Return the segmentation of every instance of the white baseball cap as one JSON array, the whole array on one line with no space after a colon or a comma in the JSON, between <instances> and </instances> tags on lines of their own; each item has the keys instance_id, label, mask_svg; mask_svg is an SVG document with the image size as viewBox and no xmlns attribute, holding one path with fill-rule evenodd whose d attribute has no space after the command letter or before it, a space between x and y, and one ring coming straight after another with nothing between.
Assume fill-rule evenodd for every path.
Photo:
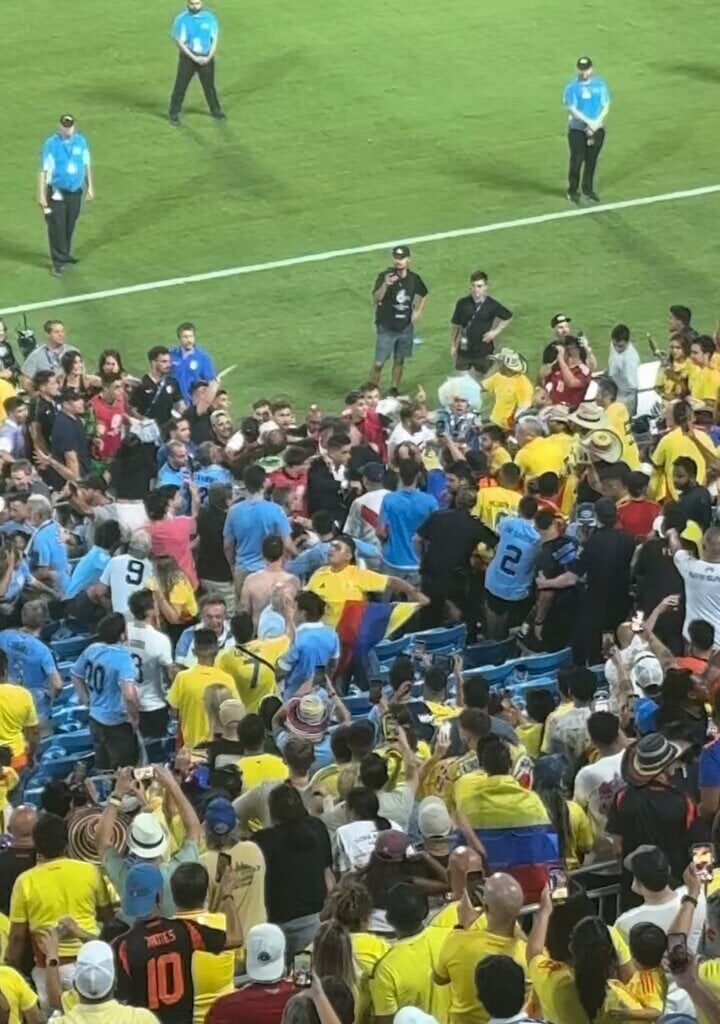
<instances>
[{"instance_id":1,"label":"white baseball cap","mask_svg":"<svg viewBox=\"0 0 720 1024\"><path fill-rule=\"evenodd\" d=\"M425 839L440 838L446 838L452 830L453 826L447 807L441 798L435 796L427 796L420 802L418 813L418 827L421 834Z\"/></svg>"},{"instance_id":2,"label":"white baseball cap","mask_svg":"<svg viewBox=\"0 0 720 1024\"><path fill-rule=\"evenodd\" d=\"M393 1024L438 1024L436 1018L413 1006L406 1006L397 1011L393 1020Z\"/></svg>"},{"instance_id":3,"label":"white baseball cap","mask_svg":"<svg viewBox=\"0 0 720 1024\"><path fill-rule=\"evenodd\" d=\"M111 993L115 982L115 968L112 948L106 943L98 940L92 940L82 946L76 960L74 980L74 985L80 996L89 999L101 999Z\"/></svg>"},{"instance_id":4,"label":"white baseball cap","mask_svg":"<svg viewBox=\"0 0 720 1024\"><path fill-rule=\"evenodd\" d=\"M159 821L152 813L142 812L133 819L128 836L128 848L136 857L147 859L153 859L163 855L167 846L167 837Z\"/></svg>"},{"instance_id":5,"label":"white baseball cap","mask_svg":"<svg viewBox=\"0 0 720 1024\"><path fill-rule=\"evenodd\" d=\"M275 982L280 980L285 972L285 964L286 942L284 933L277 925L266 923L253 926L248 933L246 943L246 974L251 980L261 982Z\"/></svg>"}]
</instances>

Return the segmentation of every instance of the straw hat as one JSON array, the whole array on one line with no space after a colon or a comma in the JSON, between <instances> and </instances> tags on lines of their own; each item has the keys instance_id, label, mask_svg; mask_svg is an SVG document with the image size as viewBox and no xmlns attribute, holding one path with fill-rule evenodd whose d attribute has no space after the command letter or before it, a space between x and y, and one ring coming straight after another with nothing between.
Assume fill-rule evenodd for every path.
<instances>
[{"instance_id":1,"label":"straw hat","mask_svg":"<svg viewBox=\"0 0 720 1024\"><path fill-rule=\"evenodd\" d=\"M518 374L524 374L527 369L527 362L520 354L508 348L503 348L491 358L511 373Z\"/></svg>"},{"instance_id":2,"label":"straw hat","mask_svg":"<svg viewBox=\"0 0 720 1024\"><path fill-rule=\"evenodd\" d=\"M568 420L572 423L586 430L604 429L608 427L609 423L606 415L603 409L594 402L587 401L581 403L575 411L568 416Z\"/></svg>"},{"instance_id":3,"label":"straw hat","mask_svg":"<svg viewBox=\"0 0 720 1024\"><path fill-rule=\"evenodd\" d=\"M308 694L300 698L293 698L288 704L286 723L288 730L301 737L310 739L314 742L322 739L330 725L330 712L322 698L315 694Z\"/></svg>"},{"instance_id":4,"label":"straw hat","mask_svg":"<svg viewBox=\"0 0 720 1024\"><path fill-rule=\"evenodd\" d=\"M688 745L671 741L659 733L650 733L627 748L622 761L621 772L624 779L636 786L643 786L648 784L681 757Z\"/></svg>"},{"instance_id":5,"label":"straw hat","mask_svg":"<svg viewBox=\"0 0 720 1024\"><path fill-rule=\"evenodd\" d=\"M580 445L593 461L601 461L607 463L617 463L621 458L623 450L622 440L618 435L611 431L603 429L594 429L585 437L580 440Z\"/></svg>"}]
</instances>

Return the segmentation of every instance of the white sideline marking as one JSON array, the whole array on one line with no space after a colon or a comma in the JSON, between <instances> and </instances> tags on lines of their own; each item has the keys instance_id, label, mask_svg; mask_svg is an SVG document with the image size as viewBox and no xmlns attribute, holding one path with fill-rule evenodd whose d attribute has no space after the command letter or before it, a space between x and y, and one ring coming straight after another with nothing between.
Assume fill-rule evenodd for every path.
<instances>
[{"instance_id":1,"label":"white sideline marking","mask_svg":"<svg viewBox=\"0 0 720 1024\"><path fill-rule=\"evenodd\" d=\"M0 315L8 315L55 307L78 304L162 289L313 263L389 249L398 244L413 245L484 234L513 228L526 227L571 218L586 216L702 196L720 192L720 184L712 185L586 207L564 209L544 214L436 233L316 253L156 281L143 283L8 307L0 310Z\"/></svg>"}]
</instances>

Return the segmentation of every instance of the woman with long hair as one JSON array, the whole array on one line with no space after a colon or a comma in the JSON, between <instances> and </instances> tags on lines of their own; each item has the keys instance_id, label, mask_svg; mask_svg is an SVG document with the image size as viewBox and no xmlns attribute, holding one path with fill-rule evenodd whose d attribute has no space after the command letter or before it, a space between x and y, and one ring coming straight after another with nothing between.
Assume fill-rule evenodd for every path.
<instances>
[{"instance_id":1,"label":"woman with long hair","mask_svg":"<svg viewBox=\"0 0 720 1024\"><path fill-rule=\"evenodd\" d=\"M354 960L358 976L355 992L356 1001L355 1024L369 1024L372 1016L372 1008L369 990L369 980L378 962L390 950L390 945L382 938L369 932L369 920L373 910L373 902L367 887L355 876L351 874L343 877L330 894L321 914L323 921L335 920L349 932Z\"/></svg>"},{"instance_id":2,"label":"woman with long hair","mask_svg":"<svg viewBox=\"0 0 720 1024\"><path fill-rule=\"evenodd\" d=\"M176 642L180 634L197 616L198 608L194 591L190 582L173 557L168 555L160 555L153 560L156 586L154 591L159 611L166 629L172 640Z\"/></svg>"},{"instance_id":3,"label":"woman with long hair","mask_svg":"<svg viewBox=\"0 0 720 1024\"><path fill-rule=\"evenodd\" d=\"M60 362L61 368L58 374L62 388L73 388L83 392L100 387L100 380L99 376L86 373L84 362L81 353L76 350L71 350L62 354Z\"/></svg>"},{"instance_id":4,"label":"woman with long hair","mask_svg":"<svg viewBox=\"0 0 720 1024\"><path fill-rule=\"evenodd\" d=\"M690 359L690 342L687 338L677 337L671 338L668 348L668 354L661 359L661 367L658 374L656 387L664 399L671 401L685 397L688 393L688 378L692 365Z\"/></svg>"},{"instance_id":5,"label":"woman with long hair","mask_svg":"<svg viewBox=\"0 0 720 1024\"><path fill-rule=\"evenodd\" d=\"M319 915L328 893L334 887L335 881L332 871L332 854L330 840L326 827L320 819L309 815L299 791L292 785L285 782L272 789L268 798L268 807L272 825L253 834L253 841L259 845L265 857L266 869L266 898L269 921L279 925L286 935L288 958L307 947L314 937L320 922Z\"/></svg>"},{"instance_id":6,"label":"woman with long hair","mask_svg":"<svg viewBox=\"0 0 720 1024\"><path fill-rule=\"evenodd\" d=\"M114 348L104 348L100 354L98 361L98 377L113 375L118 375L123 378L127 375L122 362L122 356L118 349Z\"/></svg>"},{"instance_id":7,"label":"woman with long hair","mask_svg":"<svg viewBox=\"0 0 720 1024\"><path fill-rule=\"evenodd\" d=\"M570 949L575 991L578 1001L590 1024L611 1024L623 1010L641 1009L640 1004L636 1002L617 979L618 971L617 954L608 928L600 917L588 916L578 922L570 936ZM582 1024L582 1019L573 1014L573 1020L557 1021L556 1024Z\"/></svg>"},{"instance_id":8,"label":"woman with long hair","mask_svg":"<svg viewBox=\"0 0 720 1024\"><path fill-rule=\"evenodd\" d=\"M330 976L344 982L351 991L355 991L358 980L358 971L350 935L346 928L337 919L331 919L320 924L315 935L312 948L313 958L313 970L319 977Z\"/></svg>"},{"instance_id":9,"label":"woman with long hair","mask_svg":"<svg viewBox=\"0 0 720 1024\"><path fill-rule=\"evenodd\" d=\"M567 799L562 786L558 785L543 787L537 786L536 791L542 800L550 818L551 824L558 837L559 854L564 863L566 870L571 871L581 866L586 855L594 848L594 832L589 819L584 809L574 801Z\"/></svg>"}]
</instances>

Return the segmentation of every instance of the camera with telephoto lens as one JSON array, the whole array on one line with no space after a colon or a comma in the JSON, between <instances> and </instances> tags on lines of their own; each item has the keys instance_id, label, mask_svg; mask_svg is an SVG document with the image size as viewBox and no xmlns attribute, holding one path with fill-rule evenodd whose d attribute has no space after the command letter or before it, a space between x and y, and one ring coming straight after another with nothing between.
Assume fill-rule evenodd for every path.
<instances>
[{"instance_id":1,"label":"camera with telephoto lens","mask_svg":"<svg viewBox=\"0 0 720 1024\"><path fill-rule=\"evenodd\" d=\"M37 340L33 330L27 326L27 319L24 315L23 320L23 327L17 329L16 333L18 346L25 359L37 348Z\"/></svg>"}]
</instances>

